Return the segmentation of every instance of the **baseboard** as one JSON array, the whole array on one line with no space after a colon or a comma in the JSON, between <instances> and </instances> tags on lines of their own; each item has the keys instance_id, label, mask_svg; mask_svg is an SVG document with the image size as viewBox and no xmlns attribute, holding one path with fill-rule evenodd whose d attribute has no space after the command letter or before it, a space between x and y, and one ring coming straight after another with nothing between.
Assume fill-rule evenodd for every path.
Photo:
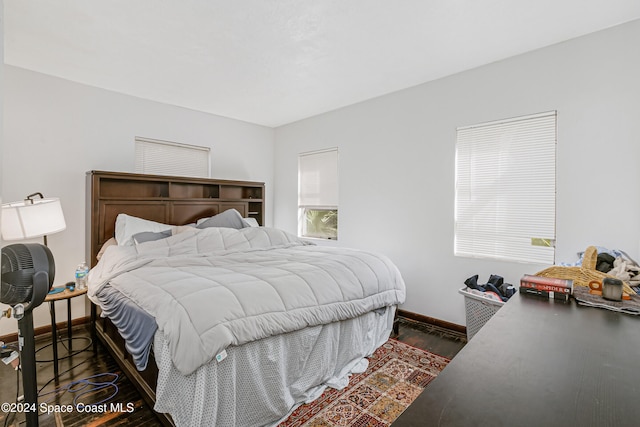
<instances>
[{"instance_id":1,"label":"baseboard","mask_svg":"<svg viewBox=\"0 0 640 427\"><path fill-rule=\"evenodd\" d=\"M456 332L463 334L466 334L466 326L460 325L442 320L412 312L400 309L398 311L398 316L402 317L419 322L428 324L436 326Z\"/></svg>"},{"instance_id":2,"label":"baseboard","mask_svg":"<svg viewBox=\"0 0 640 427\"><path fill-rule=\"evenodd\" d=\"M49 323L48 325L39 327L34 329L34 334L37 338L37 336L51 333L51 326ZM0 341L7 343L17 342L18 338L18 333L7 334L9 335L0 336ZM90 316L74 318L71 323L72 327L74 326L81 325L86 323L90 323ZM58 330L66 330L67 325L66 321L55 324Z\"/></svg>"}]
</instances>

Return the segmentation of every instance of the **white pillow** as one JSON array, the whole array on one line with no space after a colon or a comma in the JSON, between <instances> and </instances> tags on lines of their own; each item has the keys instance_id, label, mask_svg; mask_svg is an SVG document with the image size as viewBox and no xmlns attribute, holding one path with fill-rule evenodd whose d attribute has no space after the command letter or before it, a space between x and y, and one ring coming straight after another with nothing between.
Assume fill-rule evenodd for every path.
<instances>
[{"instance_id":1,"label":"white pillow","mask_svg":"<svg viewBox=\"0 0 640 427\"><path fill-rule=\"evenodd\" d=\"M123 214L119 214L116 219L115 230L115 237L119 246L130 246L134 245L133 235L143 232L160 232L173 229L172 225L165 224L147 220L140 218Z\"/></svg>"},{"instance_id":2,"label":"white pillow","mask_svg":"<svg viewBox=\"0 0 640 427\"><path fill-rule=\"evenodd\" d=\"M99 261L104 253L108 247L113 245L117 245L117 240L113 237L109 239L104 243L96 257L97 260Z\"/></svg>"},{"instance_id":3,"label":"white pillow","mask_svg":"<svg viewBox=\"0 0 640 427\"><path fill-rule=\"evenodd\" d=\"M241 215L237 210L232 208L224 211L211 217L207 218L202 221L198 221L196 227L199 229L213 227L218 227L240 229L245 228L250 226L243 219Z\"/></svg>"},{"instance_id":4,"label":"white pillow","mask_svg":"<svg viewBox=\"0 0 640 427\"><path fill-rule=\"evenodd\" d=\"M260 226L256 219L251 217L247 217L243 218L243 221L252 227L258 227Z\"/></svg>"}]
</instances>

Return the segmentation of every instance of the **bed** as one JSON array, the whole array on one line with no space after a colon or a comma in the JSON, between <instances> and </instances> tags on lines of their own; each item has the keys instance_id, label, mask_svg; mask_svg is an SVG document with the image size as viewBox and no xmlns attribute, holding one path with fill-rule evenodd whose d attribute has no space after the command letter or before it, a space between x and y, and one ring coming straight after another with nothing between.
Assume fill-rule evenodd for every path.
<instances>
[{"instance_id":1,"label":"bed","mask_svg":"<svg viewBox=\"0 0 640 427\"><path fill-rule=\"evenodd\" d=\"M404 301L404 284L396 267L383 255L354 250L315 245L283 231L262 226L264 217L264 183L216 180L92 171L87 176L87 257L92 260L89 289L96 334L165 423L181 426L214 425L250 426L275 425L299 405L317 398L326 387L344 388L351 373L366 370L368 356L389 338L396 306Z\"/></svg>"}]
</instances>

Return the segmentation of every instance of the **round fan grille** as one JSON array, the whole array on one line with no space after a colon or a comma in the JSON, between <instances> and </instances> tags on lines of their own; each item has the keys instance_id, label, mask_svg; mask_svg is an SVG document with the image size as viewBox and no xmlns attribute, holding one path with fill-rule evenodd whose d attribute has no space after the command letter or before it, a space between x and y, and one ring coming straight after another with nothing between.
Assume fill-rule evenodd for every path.
<instances>
[{"instance_id":1,"label":"round fan grille","mask_svg":"<svg viewBox=\"0 0 640 427\"><path fill-rule=\"evenodd\" d=\"M47 247L40 244L14 244L2 248L1 255L1 271L0 302L10 305L29 302L31 301L33 293L33 276L38 272L43 271L47 273L49 282L48 285L50 290L53 283L55 272L55 267L53 257L50 251Z\"/></svg>"}]
</instances>

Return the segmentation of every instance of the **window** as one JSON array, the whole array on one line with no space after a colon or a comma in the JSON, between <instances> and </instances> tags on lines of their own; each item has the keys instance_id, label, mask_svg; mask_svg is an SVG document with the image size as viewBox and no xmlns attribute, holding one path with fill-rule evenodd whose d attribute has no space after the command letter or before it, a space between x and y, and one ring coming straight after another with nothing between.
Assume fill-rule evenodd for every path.
<instances>
[{"instance_id":1,"label":"window","mask_svg":"<svg viewBox=\"0 0 640 427\"><path fill-rule=\"evenodd\" d=\"M135 173L202 177L206 178L210 177L210 148L165 141L136 137L135 142Z\"/></svg>"},{"instance_id":2,"label":"window","mask_svg":"<svg viewBox=\"0 0 640 427\"><path fill-rule=\"evenodd\" d=\"M556 111L529 116L457 128L456 155L455 234L454 250L456 256L486 257L506 260L553 264L555 255L555 192Z\"/></svg>"},{"instance_id":3,"label":"window","mask_svg":"<svg viewBox=\"0 0 640 427\"><path fill-rule=\"evenodd\" d=\"M337 239L338 213L338 151L336 147L327 150L304 153L300 154L298 160L298 178L299 236L329 239Z\"/></svg>"}]
</instances>

